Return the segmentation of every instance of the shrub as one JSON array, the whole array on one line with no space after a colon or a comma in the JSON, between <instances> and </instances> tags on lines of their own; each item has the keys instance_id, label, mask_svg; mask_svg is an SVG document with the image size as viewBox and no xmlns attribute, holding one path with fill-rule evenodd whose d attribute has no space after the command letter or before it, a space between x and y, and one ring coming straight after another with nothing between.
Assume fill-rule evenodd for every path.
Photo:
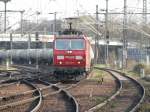
<instances>
[{"instance_id":1,"label":"shrub","mask_svg":"<svg viewBox=\"0 0 150 112\"><path fill-rule=\"evenodd\" d=\"M140 70L145 68L145 65L143 64L139 64L135 65L135 66L133 70L138 73L140 73Z\"/></svg>"},{"instance_id":2,"label":"shrub","mask_svg":"<svg viewBox=\"0 0 150 112\"><path fill-rule=\"evenodd\" d=\"M146 66L145 69L145 74L146 74L150 75L150 66Z\"/></svg>"}]
</instances>

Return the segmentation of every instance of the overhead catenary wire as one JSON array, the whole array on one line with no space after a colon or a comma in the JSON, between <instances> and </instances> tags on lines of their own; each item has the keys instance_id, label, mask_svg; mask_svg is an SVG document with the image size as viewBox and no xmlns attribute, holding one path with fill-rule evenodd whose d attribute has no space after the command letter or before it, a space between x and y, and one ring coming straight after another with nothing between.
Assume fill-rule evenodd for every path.
<instances>
[{"instance_id":1,"label":"overhead catenary wire","mask_svg":"<svg viewBox=\"0 0 150 112\"><path fill-rule=\"evenodd\" d=\"M127 29L135 30L133 30L140 33L143 33L145 36L149 36L147 38L150 38L150 34L147 33L147 32L146 32L139 27L135 26L126 25ZM88 26L90 26L89 28L93 30L90 30L93 31L94 33L96 33L96 29L94 28L94 26L91 25L91 24L88 24ZM85 25L87 25L86 23L89 23L88 20L85 20L85 18L81 20L84 20ZM93 17L91 17L91 18L88 15L87 18L90 18L92 21L95 22L95 20L93 19ZM120 25L122 26L124 24L118 23ZM116 21L118 21L117 18ZM108 21L110 23L111 21ZM149 26L148 26L150 28ZM100 34L101 35L101 33ZM83 25L84 25L84 24ZM146 37L145 37L146 38Z\"/></svg>"}]
</instances>

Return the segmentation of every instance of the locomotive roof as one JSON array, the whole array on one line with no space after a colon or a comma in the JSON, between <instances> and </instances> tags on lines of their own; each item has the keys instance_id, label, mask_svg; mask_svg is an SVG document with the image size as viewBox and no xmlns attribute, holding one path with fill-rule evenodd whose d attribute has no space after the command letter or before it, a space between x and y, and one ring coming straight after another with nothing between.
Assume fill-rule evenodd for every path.
<instances>
[{"instance_id":1,"label":"locomotive roof","mask_svg":"<svg viewBox=\"0 0 150 112\"><path fill-rule=\"evenodd\" d=\"M85 39L86 36L80 31L79 31L75 29L65 29L64 31L60 32L59 31L59 35L55 35L55 38L59 39L58 38L64 39L68 39L66 38L71 39Z\"/></svg>"},{"instance_id":2,"label":"locomotive roof","mask_svg":"<svg viewBox=\"0 0 150 112\"><path fill-rule=\"evenodd\" d=\"M59 38L71 38L69 39L74 38L85 38L85 37L82 32L75 29L65 29L65 30L59 33L60 34L54 37Z\"/></svg>"},{"instance_id":3,"label":"locomotive roof","mask_svg":"<svg viewBox=\"0 0 150 112\"><path fill-rule=\"evenodd\" d=\"M60 39L65 38L66 38L73 39L71 38L75 39L80 38L78 39L85 38L85 36L83 35L59 35L55 37L58 38L62 38Z\"/></svg>"},{"instance_id":4,"label":"locomotive roof","mask_svg":"<svg viewBox=\"0 0 150 112\"><path fill-rule=\"evenodd\" d=\"M72 35L70 34L75 35L82 35L83 33L82 32L75 29L66 29L63 31L59 33L62 35Z\"/></svg>"}]
</instances>

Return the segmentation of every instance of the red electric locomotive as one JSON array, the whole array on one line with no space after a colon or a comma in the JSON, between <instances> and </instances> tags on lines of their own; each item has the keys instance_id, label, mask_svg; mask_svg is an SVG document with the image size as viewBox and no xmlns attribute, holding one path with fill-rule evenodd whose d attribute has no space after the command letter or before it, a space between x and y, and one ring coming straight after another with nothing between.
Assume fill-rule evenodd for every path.
<instances>
[{"instance_id":1,"label":"red electric locomotive","mask_svg":"<svg viewBox=\"0 0 150 112\"><path fill-rule=\"evenodd\" d=\"M81 75L90 70L93 56L93 54L90 42L87 37L80 32L73 30L66 30L60 35L55 37L54 41L53 56L54 72L57 77L66 78L73 78L77 76L77 75Z\"/></svg>"}]
</instances>

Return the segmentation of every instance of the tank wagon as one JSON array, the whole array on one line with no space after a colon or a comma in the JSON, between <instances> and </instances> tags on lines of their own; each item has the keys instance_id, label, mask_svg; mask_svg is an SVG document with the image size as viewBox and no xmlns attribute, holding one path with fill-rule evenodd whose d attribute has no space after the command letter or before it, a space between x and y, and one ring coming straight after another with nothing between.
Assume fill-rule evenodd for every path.
<instances>
[{"instance_id":1,"label":"tank wagon","mask_svg":"<svg viewBox=\"0 0 150 112\"><path fill-rule=\"evenodd\" d=\"M15 49L11 50L0 50L0 63L5 63L5 62L8 58L10 62L12 59L12 63L15 64L28 64L30 61L30 64L35 64L36 62L37 57L38 59L38 64L46 64L51 65L53 60L53 49Z\"/></svg>"}]
</instances>

